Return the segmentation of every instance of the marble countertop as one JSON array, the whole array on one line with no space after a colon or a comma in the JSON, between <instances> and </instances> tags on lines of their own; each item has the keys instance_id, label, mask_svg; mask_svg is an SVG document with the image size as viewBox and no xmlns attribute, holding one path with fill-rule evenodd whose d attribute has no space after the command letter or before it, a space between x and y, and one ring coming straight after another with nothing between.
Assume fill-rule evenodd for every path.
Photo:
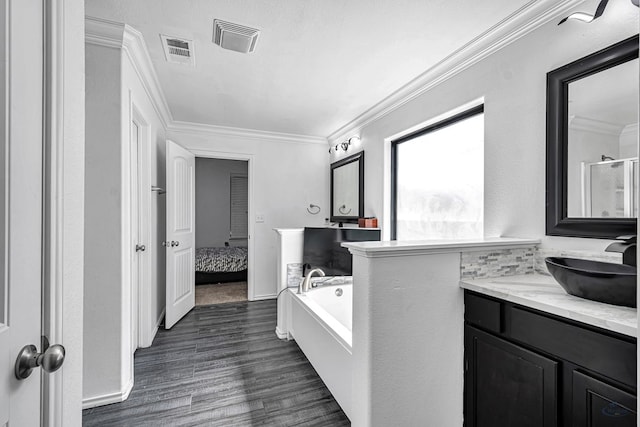
<instances>
[{"instance_id":1,"label":"marble countertop","mask_svg":"<svg viewBox=\"0 0 640 427\"><path fill-rule=\"evenodd\" d=\"M461 252L495 249L535 246L541 242L537 239L532 239L509 237L485 237L485 238L461 240L434 240L412 241L380 241L358 242L343 242L342 246L348 248L352 253L371 257L382 256L401 256L409 254Z\"/></svg>"},{"instance_id":2,"label":"marble countertop","mask_svg":"<svg viewBox=\"0 0 640 427\"><path fill-rule=\"evenodd\" d=\"M520 275L485 279L464 279L459 282L462 288L518 304L566 318L630 336L637 337L637 309L618 306L587 300L569 295L564 290L551 276L541 275Z\"/></svg>"}]
</instances>

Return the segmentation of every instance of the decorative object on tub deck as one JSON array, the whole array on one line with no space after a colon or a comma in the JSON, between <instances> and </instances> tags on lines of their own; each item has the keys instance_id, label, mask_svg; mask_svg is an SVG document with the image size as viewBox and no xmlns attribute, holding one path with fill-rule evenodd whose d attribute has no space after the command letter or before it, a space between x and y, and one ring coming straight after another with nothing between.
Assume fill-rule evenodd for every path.
<instances>
[{"instance_id":1,"label":"decorative object on tub deck","mask_svg":"<svg viewBox=\"0 0 640 427\"><path fill-rule=\"evenodd\" d=\"M367 217L363 218L359 218L358 221L358 226L361 228L377 228L378 226L378 222L377 218L373 217Z\"/></svg>"}]
</instances>

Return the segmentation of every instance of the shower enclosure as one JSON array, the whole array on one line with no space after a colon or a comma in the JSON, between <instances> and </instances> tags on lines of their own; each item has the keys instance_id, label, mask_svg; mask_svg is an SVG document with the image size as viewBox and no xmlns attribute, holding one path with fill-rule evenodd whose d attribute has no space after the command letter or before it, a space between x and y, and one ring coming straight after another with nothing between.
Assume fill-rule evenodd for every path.
<instances>
[{"instance_id":1,"label":"shower enclosure","mask_svg":"<svg viewBox=\"0 0 640 427\"><path fill-rule=\"evenodd\" d=\"M605 160L597 162L582 162L582 213L584 217L604 218L608 217L617 218L626 218L637 217L638 203L635 190L638 182L638 157L623 159L613 160Z\"/></svg>"}]
</instances>

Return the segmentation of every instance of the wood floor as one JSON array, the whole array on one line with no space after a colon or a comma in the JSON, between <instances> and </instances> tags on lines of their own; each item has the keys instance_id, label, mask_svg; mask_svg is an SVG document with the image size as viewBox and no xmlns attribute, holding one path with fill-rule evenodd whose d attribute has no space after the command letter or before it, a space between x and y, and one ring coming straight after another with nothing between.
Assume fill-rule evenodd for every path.
<instances>
[{"instance_id":1,"label":"wood floor","mask_svg":"<svg viewBox=\"0 0 640 427\"><path fill-rule=\"evenodd\" d=\"M169 331L159 330L151 348L137 350L135 358L135 385L127 401L83 411L83 426L328 426L350 426L349 421L295 342L280 341L275 335L276 307L274 300L197 307Z\"/></svg>"}]
</instances>

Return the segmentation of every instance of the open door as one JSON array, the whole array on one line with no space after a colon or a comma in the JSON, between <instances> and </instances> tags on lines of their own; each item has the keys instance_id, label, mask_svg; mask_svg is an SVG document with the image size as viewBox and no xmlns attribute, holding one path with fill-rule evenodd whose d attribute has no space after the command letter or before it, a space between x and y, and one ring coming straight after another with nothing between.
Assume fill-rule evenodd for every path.
<instances>
[{"instance_id":1,"label":"open door","mask_svg":"<svg viewBox=\"0 0 640 427\"><path fill-rule=\"evenodd\" d=\"M194 258L195 234L195 155L191 153L174 142L167 140L166 149L166 183L167 187L166 208L166 307L165 328L169 329L195 306L195 262Z\"/></svg>"},{"instance_id":2,"label":"open door","mask_svg":"<svg viewBox=\"0 0 640 427\"><path fill-rule=\"evenodd\" d=\"M42 369L37 369L35 355L48 349L43 347L41 316L42 265L43 183L43 62L44 54L42 21L44 2L35 0L23 1L0 0L0 366L0 426L40 426L42 405ZM60 363L63 359L63 353L52 354L56 347L46 352L47 358L54 356ZM22 355L18 369L15 369L18 354Z\"/></svg>"}]
</instances>

